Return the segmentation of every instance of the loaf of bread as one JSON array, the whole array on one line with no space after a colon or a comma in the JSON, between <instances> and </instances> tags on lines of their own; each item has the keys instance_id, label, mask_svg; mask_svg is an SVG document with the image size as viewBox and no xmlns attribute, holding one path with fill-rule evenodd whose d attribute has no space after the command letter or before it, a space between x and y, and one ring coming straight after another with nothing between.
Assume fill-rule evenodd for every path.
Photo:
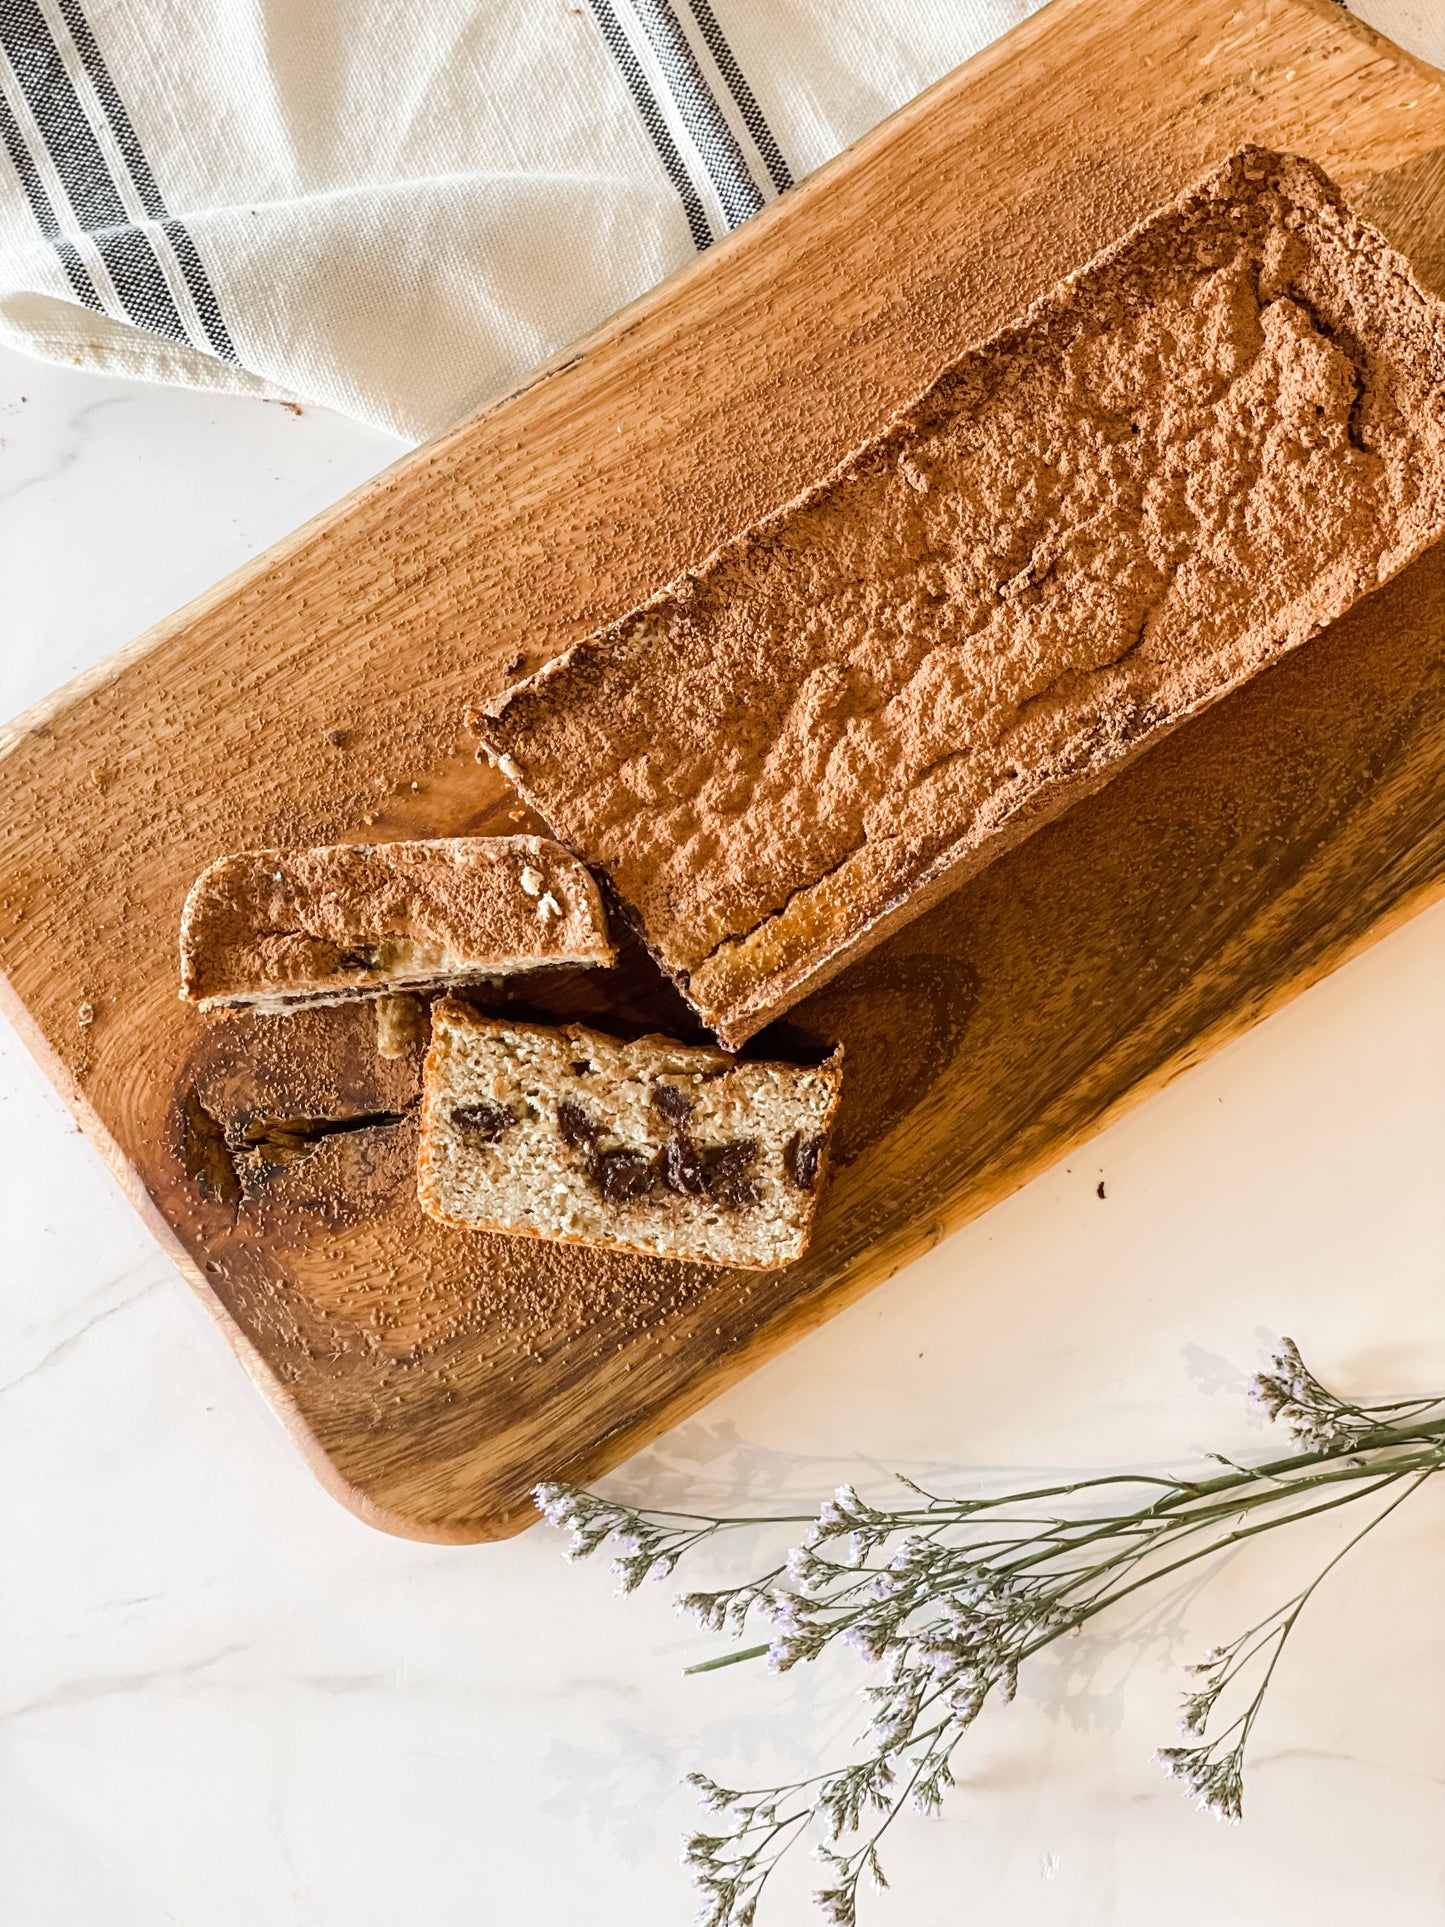
<instances>
[{"instance_id":1,"label":"loaf of bread","mask_svg":"<svg viewBox=\"0 0 1445 1927\"><path fill-rule=\"evenodd\" d=\"M181 924L181 997L205 1009L246 1007L267 1012L458 985L550 965L606 965L616 960L597 886L581 862L548 839L519 836L345 845L238 853L221 859L202 874L187 897Z\"/></svg>"},{"instance_id":2,"label":"loaf of bread","mask_svg":"<svg viewBox=\"0 0 1445 1927\"><path fill-rule=\"evenodd\" d=\"M1401 569L1445 530L1445 309L1308 160L1246 149L1033 306L1015 326L961 356L884 432L806 494L738 537L669 591L520 683L477 722L485 743L548 828L608 878L658 958L721 1040L734 1047L839 967L1118 770L1145 746L1302 642Z\"/></svg>"},{"instance_id":3,"label":"loaf of bread","mask_svg":"<svg viewBox=\"0 0 1445 1927\"><path fill-rule=\"evenodd\" d=\"M809 1239L841 1077L841 1051L819 1068L741 1060L653 1035L628 1044L579 1025L539 1026L486 1017L450 997L435 1006L425 1071L418 1190L424 1210L445 1222L479 1230L509 1232L735 1267L771 1269L798 1258Z\"/></svg>"}]
</instances>

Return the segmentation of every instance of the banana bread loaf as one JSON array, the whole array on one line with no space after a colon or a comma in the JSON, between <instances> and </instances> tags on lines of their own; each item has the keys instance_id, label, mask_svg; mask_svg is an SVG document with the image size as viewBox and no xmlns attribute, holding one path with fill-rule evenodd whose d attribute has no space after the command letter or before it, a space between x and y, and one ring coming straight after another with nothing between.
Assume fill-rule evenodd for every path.
<instances>
[{"instance_id":1,"label":"banana bread loaf","mask_svg":"<svg viewBox=\"0 0 1445 1927\"><path fill-rule=\"evenodd\" d=\"M734 1047L844 963L1119 769L1138 750L1308 638L1402 568L1445 530L1445 310L1310 161L1246 149L1033 306L1018 324L966 353L878 437L807 493L734 540L673 588L521 683L477 722L485 744L551 830L610 880L658 958L723 1042Z\"/></svg>"}]
</instances>

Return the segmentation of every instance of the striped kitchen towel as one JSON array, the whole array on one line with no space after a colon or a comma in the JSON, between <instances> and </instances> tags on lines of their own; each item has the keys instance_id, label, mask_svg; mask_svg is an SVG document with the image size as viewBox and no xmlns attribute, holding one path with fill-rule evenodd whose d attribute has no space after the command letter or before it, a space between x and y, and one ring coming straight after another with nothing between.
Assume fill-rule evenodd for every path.
<instances>
[{"instance_id":1,"label":"striped kitchen towel","mask_svg":"<svg viewBox=\"0 0 1445 1927\"><path fill-rule=\"evenodd\" d=\"M155 380L321 401L413 439L433 433L683 263L1039 4L1040 0L324 0L0 0L0 340L43 357ZM1356 0L1356 8L1429 58L1445 17L1445 0Z\"/></svg>"}]
</instances>

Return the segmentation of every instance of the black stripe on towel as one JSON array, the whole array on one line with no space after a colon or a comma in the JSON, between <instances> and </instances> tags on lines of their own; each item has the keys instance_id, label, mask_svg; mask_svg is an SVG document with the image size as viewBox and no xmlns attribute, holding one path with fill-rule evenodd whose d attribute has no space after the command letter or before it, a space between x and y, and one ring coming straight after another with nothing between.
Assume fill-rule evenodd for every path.
<instances>
[{"instance_id":1,"label":"black stripe on towel","mask_svg":"<svg viewBox=\"0 0 1445 1927\"><path fill-rule=\"evenodd\" d=\"M700 156L718 196L728 229L735 228L761 208L764 197L749 168L737 139L700 66L670 0L631 0L632 10L647 37L679 115Z\"/></svg>"},{"instance_id":2,"label":"black stripe on towel","mask_svg":"<svg viewBox=\"0 0 1445 1927\"><path fill-rule=\"evenodd\" d=\"M120 151L137 194L149 217L159 224L178 263L213 351L221 358L235 363L238 359L212 285L190 235L183 222L169 213L127 110L102 55L78 0L58 0L60 11Z\"/></svg>"},{"instance_id":3,"label":"black stripe on towel","mask_svg":"<svg viewBox=\"0 0 1445 1927\"><path fill-rule=\"evenodd\" d=\"M34 0L4 0L0 5L0 43L4 48L79 225L89 234L106 266L128 320L167 339L186 341L187 335L154 249L143 231L131 225L120 196L46 22Z\"/></svg>"},{"instance_id":4,"label":"black stripe on towel","mask_svg":"<svg viewBox=\"0 0 1445 1927\"><path fill-rule=\"evenodd\" d=\"M686 0L700 32L730 92L746 127L777 191L786 193L794 184L792 173L720 26L709 0Z\"/></svg>"},{"instance_id":5,"label":"black stripe on towel","mask_svg":"<svg viewBox=\"0 0 1445 1927\"><path fill-rule=\"evenodd\" d=\"M619 23L610 0L589 0L590 10L633 99L635 107L682 204L695 247L700 251L708 247L714 238L704 205L694 186L649 83Z\"/></svg>"},{"instance_id":6,"label":"black stripe on towel","mask_svg":"<svg viewBox=\"0 0 1445 1927\"><path fill-rule=\"evenodd\" d=\"M174 237L159 227L154 231L133 223L49 26L35 0L0 0L0 40L78 225L85 231L104 263L126 319L148 333L194 346L161 263L158 244L175 246ZM64 16L129 170L138 155L141 174L131 177L137 196L153 220L165 206L129 121L78 6L64 6ZM207 338L215 353L236 357L193 245L189 250L207 302L196 301L204 322L208 306L217 327L206 321ZM194 294L198 292L179 250L176 259ZM109 105L112 100L121 120L118 125ZM97 69L106 81L103 89L97 80Z\"/></svg>"},{"instance_id":7,"label":"black stripe on towel","mask_svg":"<svg viewBox=\"0 0 1445 1927\"><path fill-rule=\"evenodd\" d=\"M167 210L130 119L101 56L88 22L76 0L59 0L59 9L88 78L95 90L138 196L151 219L164 219Z\"/></svg>"},{"instance_id":8,"label":"black stripe on towel","mask_svg":"<svg viewBox=\"0 0 1445 1927\"><path fill-rule=\"evenodd\" d=\"M0 137L9 155L39 231L58 256L77 300L92 311L103 312L103 305L90 274L79 252L61 230L54 208L4 94L0 92Z\"/></svg>"},{"instance_id":9,"label":"black stripe on towel","mask_svg":"<svg viewBox=\"0 0 1445 1927\"><path fill-rule=\"evenodd\" d=\"M198 316L217 357L239 365L239 357L226 326L213 285L203 265L191 234L180 218L172 216L158 224L170 244L192 296Z\"/></svg>"}]
</instances>

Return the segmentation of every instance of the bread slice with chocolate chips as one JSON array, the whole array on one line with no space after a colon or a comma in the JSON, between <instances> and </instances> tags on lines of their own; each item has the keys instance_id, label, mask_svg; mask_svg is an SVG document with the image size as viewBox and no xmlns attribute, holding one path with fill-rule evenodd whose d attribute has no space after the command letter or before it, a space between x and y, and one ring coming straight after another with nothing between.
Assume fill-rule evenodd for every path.
<instances>
[{"instance_id":1,"label":"bread slice with chocolate chips","mask_svg":"<svg viewBox=\"0 0 1445 1927\"><path fill-rule=\"evenodd\" d=\"M425 1073L419 1163L419 1198L428 1214L457 1226L535 1236L727 1266L770 1270L798 1258L808 1244L840 1087L841 1050L819 1068L737 1060L718 1050L688 1046L654 1035L628 1044L579 1025L539 1026L483 1016L453 998L436 1006Z\"/></svg>"},{"instance_id":2,"label":"bread slice with chocolate chips","mask_svg":"<svg viewBox=\"0 0 1445 1927\"><path fill-rule=\"evenodd\" d=\"M294 1008L443 988L546 966L612 964L616 959L598 889L584 865L547 838L515 837L445 839L244 852L223 858L205 871L189 893L181 923L181 998L204 1009L245 1008L278 1014Z\"/></svg>"}]
</instances>

